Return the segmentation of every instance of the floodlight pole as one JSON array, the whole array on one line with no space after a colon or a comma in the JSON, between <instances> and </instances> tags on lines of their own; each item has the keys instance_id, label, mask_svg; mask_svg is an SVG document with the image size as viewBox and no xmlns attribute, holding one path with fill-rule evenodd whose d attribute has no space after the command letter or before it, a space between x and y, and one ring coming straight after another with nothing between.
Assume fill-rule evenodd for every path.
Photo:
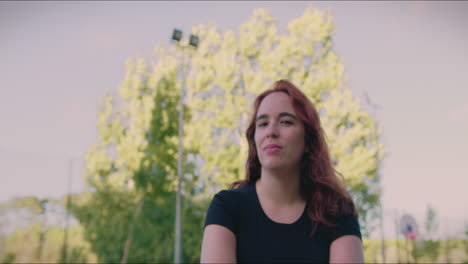
<instances>
[{"instance_id":1,"label":"floodlight pole","mask_svg":"<svg viewBox=\"0 0 468 264\"><path fill-rule=\"evenodd\" d=\"M184 114L184 106L183 102L185 86L184 63L185 65L185 54L183 54L182 64L181 71L181 90L179 106L179 119L178 142L179 140L178 149L178 165L177 169L178 175L177 181L176 204L176 209L175 238L174 263L181 263L181 247L182 249L181 240L181 184L183 171L183 136Z\"/></svg>"},{"instance_id":2,"label":"floodlight pole","mask_svg":"<svg viewBox=\"0 0 468 264\"><path fill-rule=\"evenodd\" d=\"M181 228L181 185L183 178L183 137L184 115L184 103L183 101L185 96L186 84L185 68L186 58L185 46L180 45L179 47L182 49L182 65L180 70L181 80L181 91L179 103L179 112L178 149L178 161L177 173L178 175L177 180L176 201L175 228L174 260L174 263L181 263L182 242L181 235L182 235ZM172 39L180 43L182 36L182 31L175 29L173 33ZM192 35L190 37L189 45L197 49L198 43L198 36Z\"/></svg>"}]
</instances>

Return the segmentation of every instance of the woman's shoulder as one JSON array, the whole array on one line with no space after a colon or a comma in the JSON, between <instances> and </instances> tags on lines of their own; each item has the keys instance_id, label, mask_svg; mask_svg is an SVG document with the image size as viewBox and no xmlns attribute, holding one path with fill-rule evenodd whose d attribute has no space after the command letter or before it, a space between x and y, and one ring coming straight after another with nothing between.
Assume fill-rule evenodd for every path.
<instances>
[{"instance_id":1,"label":"woman's shoulder","mask_svg":"<svg viewBox=\"0 0 468 264\"><path fill-rule=\"evenodd\" d=\"M337 215L331 216L330 215L326 218L332 223L332 227L327 228L332 236L332 241L342 236L347 235L355 235L361 238L360 226L359 221L359 217L356 211L354 203L347 203L341 206L343 206Z\"/></svg>"},{"instance_id":2,"label":"woman's shoulder","mask_svg":"<svg viewBox=\"0 0 468 264\"><path fill-rule=\"evenodd\" d=\"M252 188L248 185L242 187L234 189L228 190L223 190L219 192L214 196L208 209L208 210L205 222L205 226L211 224L215 224L224 226L231 230L235 234L237 234L238 228L238 223L240 218L245 215L246 210L248 210L246 205L252 204L249 200L251 196Z\"/></svg>"},{"instance_id":3,"label":"woman's shoulder","mask_svg":"<svg viewBox=\"0 0 468 264\"><path fill-rule=\"evenodd\" d=\"M251 184L247 184L247 185L237 188L233 189L223 190L219 192L215 195L215 198L221 199L227 201L233 201L237 202L241 199L243 200L251 198L251 194L253 194L254 190L253 185Z\"/></svg>"}]
</instances>

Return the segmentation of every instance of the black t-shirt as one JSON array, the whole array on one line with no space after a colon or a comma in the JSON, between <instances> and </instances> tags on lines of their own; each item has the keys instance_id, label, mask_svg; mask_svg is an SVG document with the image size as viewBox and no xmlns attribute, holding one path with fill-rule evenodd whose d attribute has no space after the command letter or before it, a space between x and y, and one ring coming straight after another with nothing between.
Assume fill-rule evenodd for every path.
<instances>
[{"instance_id":1,"label":"black t-shirt","mask_svg":"<svg viewBox=\"0 0 468 264\"><path fill-rule=\"evenodd\" d=\"M315 262L328 263L330 246L332 241L343 235L355 235L361 238L361 234L357 217L353 216L341 216L332 221L337 225L331 229L319 224L316 234L311 237L309 235L312 229L312 221L308 216L305 209L299 220L291 224L284 224L275 222L268 218L261 207L256 191L255 184L250 184L241 188L232 190L224 190L215 195L207 212L205 226L212 224L224 226L233 232L236 238L237 246L237 262Z\"/></svg>"}]
</instances>

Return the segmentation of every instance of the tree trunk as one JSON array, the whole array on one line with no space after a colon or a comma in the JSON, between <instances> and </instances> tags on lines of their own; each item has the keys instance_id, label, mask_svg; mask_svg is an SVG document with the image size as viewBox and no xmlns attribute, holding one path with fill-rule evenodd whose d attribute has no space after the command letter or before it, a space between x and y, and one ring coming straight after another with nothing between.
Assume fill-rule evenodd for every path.
<instances>
[{"instance_id":1,"label":"tree trunk","mask_svg":"<svg viewBox=\"0 0 468 264\"><path fill-rule=\"evenodd\" d=\"M121 264L126 264L133 236L133 231L134 225L138 218L141 212L145 197L146 192L144 192L141 199L140 200L134 214L133 220L130 224L128 232L128 234L126 242L124 246L123 256L122 257Z\"/></svg>"}]
</instances>

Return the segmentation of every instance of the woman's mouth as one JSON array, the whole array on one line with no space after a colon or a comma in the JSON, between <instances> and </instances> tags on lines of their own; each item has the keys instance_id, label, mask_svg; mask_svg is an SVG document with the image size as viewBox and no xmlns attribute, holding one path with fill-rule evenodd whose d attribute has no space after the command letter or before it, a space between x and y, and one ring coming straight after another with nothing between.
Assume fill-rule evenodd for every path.
<instances>
[{"instance_id":1,"label":"woman's mouth","mask_svg":"<svg viewBox=\"0 0 468 264\"><path fill-rule=\"evenodd\" d=\"M282 147L278 145L274 144L270 144L266 146L264 150L266 151L264 152L271 153L275 153L281 151Z\"/></svg>"}]
</instances>

